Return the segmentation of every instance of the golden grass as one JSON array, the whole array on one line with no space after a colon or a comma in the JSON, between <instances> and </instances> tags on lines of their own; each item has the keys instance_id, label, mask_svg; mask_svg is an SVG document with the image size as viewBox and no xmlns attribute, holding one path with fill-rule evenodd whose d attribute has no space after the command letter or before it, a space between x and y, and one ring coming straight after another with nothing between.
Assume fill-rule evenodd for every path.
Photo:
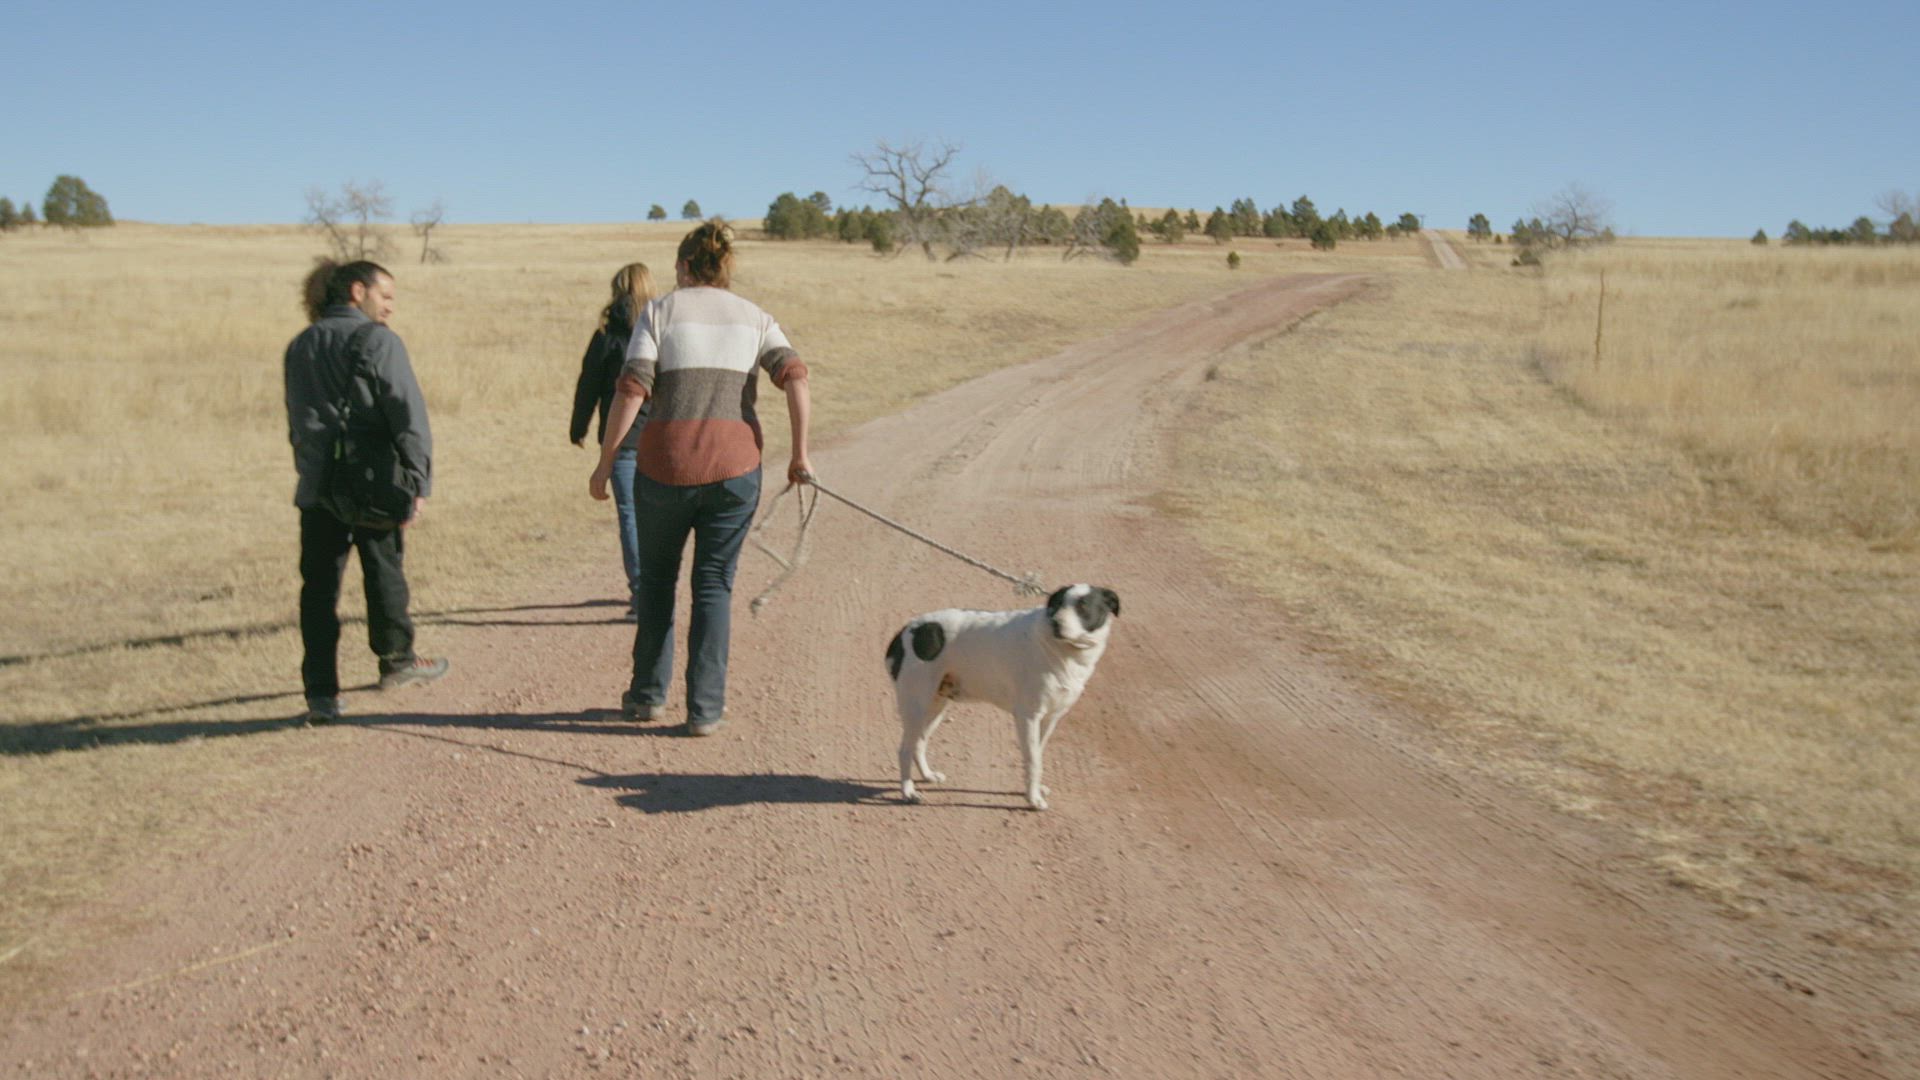
<instances>
[{"instance_id":1,"label":"golden grass","mask_svg":"<svg viewBox=\"0 0 1920 1080\"><path fill-rule=\"evenodd\" d=\"M1740 901L1740 888L1785 859L1820 856L1855 873L1852 884L1920 871L1920 787L1912 777L1920 733L1920 556L1863 541L1850 530L1796 528L1780 507L1790 488L1761 497L1725 477L1725 454L1615 405L1589 406L1546 374L1581 366L1561 359L1584 261L1534 274L1495 270L1386 278L1369 295L1224 363L1197 403L1202 417L1177 453L1189 493L1177 502L1203 536L1313 628L1401 692L1438 705L1459 759L1526 778L1565 809L1629 822L1644 831L1676 878ZM1874 328L1914 341L1911 313L1870 295L1859 334L1829 320L1832 386L1772 401L1776 423L1814 428L1850 383L1876 372L1883 395L1915 378L1915 355L1872 338ZM1721 326L1722 295L1750 296L1753 284L1712 285L1724 268L1755 274L1744 251L1636 251L1624 243L1616 258L1647 282L1669 273L1668 326ZM1905 272L1872 259L1782 268L1764 303L1792 310L1832 304L1827 275L1873 289ZM1643 372L1664 360L1687 371L1704 370L1703 351L1738 367L1737 345L1687 335L1669 346L1623 328L1646 310L1629 299L1622 317L1621 354L1635 341ZM1870 446L1888 441L1878 402L1844 424ZM1702 397L1662 418L1713 431L1715 398ZM1692 321L1679 297L1709 298ZM1484 269L1490 248L1459 245ZM1892 473L1913 476L1910 450Z\"/></svg>"},{"instance_id":2,"label":"golden grass","mask_svg":"<svg viewBox=\"0 0 1920 1080\"><path fill-rule=\"evenodd\" d=\"M141 854L198 841L223 805L239 805L325 765L335 733L282 730L298 709L297 530L281 391L281 352L302 323L295 291L319 243L297 228L179 228L126 224L99 233L13 233L0 247L0 437L10 466L0 477L0 611L0 755L0 975L0 979L54 947L37 933L44 916ZM442 243L452 262L423 268L393 257L400 290L395 325L407 342L428 400L436 439L436 491L407 559L426 650L447 638L446 613L526 601L546 578L579 567L604 566L609 598L623 591L608 509L584 494L592 456L563 441L574 377L614 268L639 258L666 278L684 223L625 226L446 227ZM1242 285L1256 275L1330 263L1274 247L1247 250L1236 274L1212 243L1151 247L1131 269L1037 253L1013 260L932 264L912 256L889 261L838 243L779 244L742 241L736 288L774 313L811 364L816 423L822 437L983 372L1129 325L1163 306ZM357 627L347 627L341 653L345 683L371 675ZM1341 266L1414 260L1412 244L1340 255ZM769 460L784 459L786 417L776 408L767 418ZM343 614L362 610L355 573L349 572ZM25 940L40 941L23 958L8 952Z\"/></svg>"},{"instance_id":3,"label":"golden grass","mask_svg":"<svg viewBox=\"0 0 1920 1080\"><path fill-rule=\"evenodd\" d=\"M1920 255L1908 248L1787 250L1743 245L1668 242L1660 245L1614 245L1549 263L1542 349L1557 377L1595 407L1677 443L1720 467L1791 527L1818 532L1839 531L1878 547L1912 550L1920 544L1920 340ZM1604 314L1600 307L1602 275L1606 285Z\"/></svg>"},{"instance_id":4,"label":"golden grass","mask_svg":"<svg viewBox=\"0 0 1920 1080\"><path fill-rule=\"evenodd\" d=\"M1675 878L1734 897L1755 875L1812 851L1865 872L1920 870L1920 790L1909 774L1920 737L1920 558L1911 545L1913 334L1910 264L1727 245L1634 242L1536 274L1505 271L1506 247L1455 242L1476 273L1437 275L1425 240L1343 245L1330 255L1266 241L1218 245L1199 237L1177 247L1148 242L1133 269L1035 256L934 264L832 244L744 243L737 287L779 317L812 366L822 437L954 383L1130 323L1163 306L1287 270L1363 270L1381 275L1370 295L1223 360L1197 406L1209 438L1181 446L1179 511L1293 612L1392 686L1437 706L1459 759L1524 777L1567 810L1635 822ZM298 706L294 511L280 390L279 356L300 321L293 289L317 245L295 229L121 227L99 234L16 234L0 245L0 435L12 467L0 475L0 658L0 711L0 989L57 953L45 916L154 852L204 842L226 819L327 764L339 732L282 730ZM434 413L438 490L408 560L429 651L440 613L526 601L551 574L602 565L610 598L620 587L608 509L584 497L589 455L561 441L577 363L612 269L634 257L664 269L683 224L447 228L448 264L399 271L398 317ZM1588 301L1604 264L1610 293L1603 364L1593 369ZM351 627L341 649L347 682L364 654ZM784 455L784 417L768 416L769 460ZM361 606L351 573L343 612Z\"/></svg>"}]
</instances>

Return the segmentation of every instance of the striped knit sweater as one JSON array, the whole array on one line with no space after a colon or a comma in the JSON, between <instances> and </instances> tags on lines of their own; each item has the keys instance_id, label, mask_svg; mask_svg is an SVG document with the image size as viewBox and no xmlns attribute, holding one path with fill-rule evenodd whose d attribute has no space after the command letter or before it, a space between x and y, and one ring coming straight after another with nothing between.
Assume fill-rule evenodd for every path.
<instances>
[{"instance_id":1,"label":"striped knit sweater","mask_svg":"<svg viewBox=\"0 0 1920 1080\"><path fill-rule=\"evenodd\" d=\"M648 305L630 339L621 381L631 389L636 383L653 404L638 446L637 470L657 483L680 486L712 483L744 475L760 466L763 441L755 406L759 370L766 370L776 388L783 388L790 378L805 377L807 370L772 317L751 302L725 289L710 287L680 288Z\"/></svg>"}]
</instances>

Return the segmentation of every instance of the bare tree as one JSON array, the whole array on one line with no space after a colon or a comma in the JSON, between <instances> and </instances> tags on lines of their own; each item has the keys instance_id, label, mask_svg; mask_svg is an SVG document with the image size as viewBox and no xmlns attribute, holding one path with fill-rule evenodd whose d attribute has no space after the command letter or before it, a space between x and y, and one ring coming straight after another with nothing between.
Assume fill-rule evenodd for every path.
<instances>
[{"instance_id":1,"label":"bare tree","mask_svg":"<svg viewBox=\"0 0 1920 1080\"><path fill-rule=\"evenodd\" d=\"M1542 222L1549 247L1575 246L1612 238L1611 216L1612 206L1609 201L1573 182L1535 206L1533 212Z\"/></svg>"},{"instance_id":2,"label":"bare tree","mask_svg":"<svg viewBox=\"0 0 1920 1080\"><path fill-rule=\"evenodd\" d=\"M421 264L445 262L447 258L445 252L431 244L431 232L443 223L445 212L443 201L437 198L430 206L422 210L416 210L410 217L410 223L414 233L421 238L421 246L420 260Z\"/></svg>"},{"instance_id":3,"label":"bare tree","mask_svg":"<svg viewBox=\"0 0 1920 1080\"><path fill-rule=\"evenodd\" d=\"M943 141L931 147L918 140L897 145L881 138L872 152L852 154L852 161L863 169L866 178L857 186L892 203L900 247L918 245L930 262L936 259L933 246L942 239L943 218L952 206L949 171L960 151L960 146Z\"/></svg>"},{"instance_id":4,"label":"bare tree","mask_svg":"<svg viewBox=\"0 0 1920 1080\"><path fill-rule=\"evenodd\" d=\"M377 223L391 218L391 202L380 180L363 183L349 181L342 184L338 192L329 192L316 186L307 191L308 214L304 222L325 236L336 258L341 262L384 258L390 245L385 232Z\"/></svg>"},{"instance_id":5,"label":"bare tree","mask_svg":"<svg viewBox=\"0 0 1920 1080\"><path fill-rule=\"evenodd\" d=\"M1888 219L1888 236L1891 241L1901 243L1920 243L1920 195L1911 196L1902 191L1891 190L1884 193L1875 200L1876 206L1886 214Z\"/></svg>"},{"instance_id":6,"label":"bare tree","mask_svg":"<svg viewBox=\"0 0 1920 1080\"><path fill-rule=\"evenodd\" d=\"M1895 219L1904 214L1920 215L1920 198L1899 190L1888 190L1875 199L1875 206L1884 212L1889 219Z\"/></svg>"}]
</instances>

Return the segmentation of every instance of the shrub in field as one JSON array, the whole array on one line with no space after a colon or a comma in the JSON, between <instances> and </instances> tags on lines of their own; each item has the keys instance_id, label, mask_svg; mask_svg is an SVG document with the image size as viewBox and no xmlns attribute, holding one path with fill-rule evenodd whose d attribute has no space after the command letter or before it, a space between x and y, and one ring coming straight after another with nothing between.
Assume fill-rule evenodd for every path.
<instances>
[{"instance_id":1,"label":"shrub in field","mask_svg":"<svg viewBox=\"0 0 1920 1080\"><path fill-rule=\"evenodd\" d=\"M1750 242L1757 246L1764 246L1768 244L1769 239L1764 229L1757 229Z\"/></svg>"},{"instance_id":2,"label":"shrub in field","mask_svg":"<svg viewBox=\"0 0 1920 1080\"><path fill-rule=\"evenodd\" d=\"M1242 261L1241 257L1237 251L1229 251L1226 262L1229 270L1236 270L1240 268Z\"/></svg>"},{"instance_id":3,"label":"shrub in field","mask_svg":"<svg viewBox=\"0 0 1920 1080\"><path fill-rule=\"evenodd\" d=\"M1315 250L1330 251L1335 249L1337 241L1336 231L1331 223L1327 221L1322 221L1315 226L1310 237L1311 246Z\"/></svg>"}]
</instances>

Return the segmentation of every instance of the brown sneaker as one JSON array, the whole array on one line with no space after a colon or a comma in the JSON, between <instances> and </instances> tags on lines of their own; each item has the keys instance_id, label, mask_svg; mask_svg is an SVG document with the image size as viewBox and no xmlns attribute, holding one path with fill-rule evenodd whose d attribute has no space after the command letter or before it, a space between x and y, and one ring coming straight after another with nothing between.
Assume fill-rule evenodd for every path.
<instances>
[{"instance_id":1,"label":"brown sneaker","mask_svg":"<svg viewBox=\"0 0 1920 1080\"><path fill-rule=\"evenodd\" d=\"M379 690L391 690L406 686L431 682L443 676L449 670L449 661L443 658L431 659L417 656L394 668L388 669L383 661L379 683Z\"/></svg>"},{"instance_id":2,"label":"brown sneaker","mask_svg":"<svg viewBox=\"0 0 1920 1080\"><path fill-rule=\"evenodd\" d=\"M660 716L665 710L665 706L643 703L630 690L622 694L621 711L623 721L641 723L649 722Z\"/></svg>"}]
</instances>

